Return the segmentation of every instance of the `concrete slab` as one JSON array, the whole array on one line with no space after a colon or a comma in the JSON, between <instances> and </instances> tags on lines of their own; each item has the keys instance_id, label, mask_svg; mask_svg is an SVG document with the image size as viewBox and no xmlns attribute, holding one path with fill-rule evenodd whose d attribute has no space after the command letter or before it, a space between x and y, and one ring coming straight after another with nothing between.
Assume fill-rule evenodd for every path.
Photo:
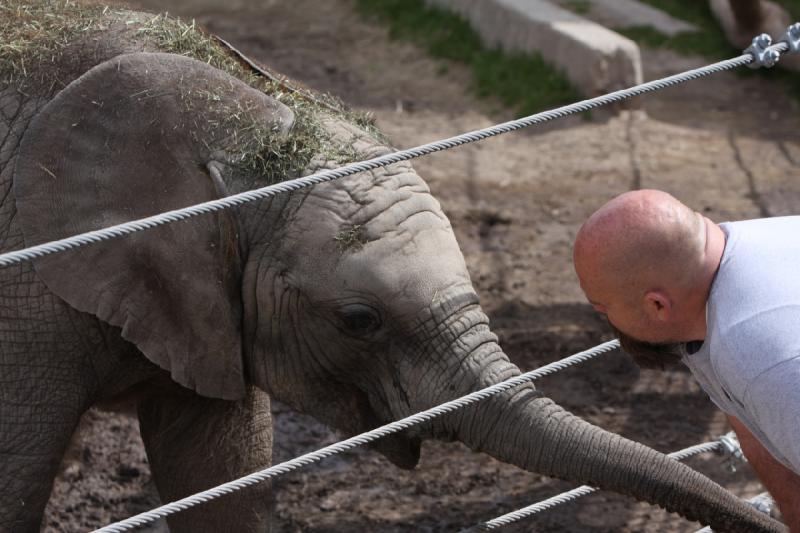
<instances>
[{"instance_id":1,"label":"concrete slab","mask_svg":"<svg viewBox=\"0 0 800 533\"><path fill-rule=\"evenodd\" d=\"M800 172L800 143L785 142L770 142L749 137L737 138L730 137L730 142L739 162L742 173L746 175L750 183L750 195L761 208L760 216L780 216L797 215L800 210L800 184L797 177Z\"/></svg>"},{"instance_id":2,"label":"concrete slab","mask_svg":"<svg viewBox=\"0 0 800 533\"><path fill-rule=\"evenodd\" d=\"M548 62L564 72L579 91L588 96L594 96L643 82L639 48L634 42L600 25L543 0L425 0L428 4L453 11L468 20L487 45L514 52L539 53Z\"/></svg>"},{"instance_id":3,"label":"concrete slab","mask_svg":"<svg viewBox=\"0 0 800 533\"><path fill-rule=\"evenodd\" d=\"M621 28L643 26L648 26L667 36L673 36L683 32L698 31L697 27L685 21L675 18L661 10L634 0L583 0L587 9L585 17L609 28ZM559 4L568 7L573 0L558 0Z\"/></svg>"}]
</instances>

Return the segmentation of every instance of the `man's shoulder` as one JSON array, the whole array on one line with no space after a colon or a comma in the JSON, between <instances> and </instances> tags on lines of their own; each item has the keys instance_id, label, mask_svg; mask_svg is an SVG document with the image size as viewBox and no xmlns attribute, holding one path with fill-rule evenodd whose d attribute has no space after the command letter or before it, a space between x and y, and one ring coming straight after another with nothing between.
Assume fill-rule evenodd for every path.
<instances>
[{"instance_id":1,"label":"man's shoulder","mask_svg":"<svg viewBox=\"0 0 800 533\"><path fill-rule=\"evenodd\" d=\"M739 353L746 357L756 350L760 352L769 351L780 354L800 347L800 237L800 217L779 217L723 224L727 237L726 247L708 300L707 314L709 333L727 351Z\"/></svg>"},{"instance_id":2,"label":"man's shoulder","mask_svg":"<svg viewBox=\"0 0 800 533\"><path fill-rule=\"evenodd\" d=\"M796 304L762 309L730 323L718 332L710 350L710 360L715 372L738 397L762 374L787 362L793 361L800 366L800 301Z\"/></svg>"},{"instance_id":3,"label":"man's shoulder","mask_svg":"<svg viewBox=\"0 0 800 533\"><path fill-rule=\"evenodd\" d=\"M726 237L726 245L717 275L713 283L707 307L709 357L714 373L726 382L727 389L741 393L757 375L782 362L800 354L800 248L800 217L780 217L722 224Z\"/></svg>"},{"instance_id":4,"label":"man's shoulder","mask_svg":"<svg viewBox=\"0 0 800 533\"><path fill-rule=\"evenodd\" d=\"M720 223L720 226L727 235L735 232L740 233L745 235L750 234L763 233L768 236L777 236L784 232L795 232L800 230L800 216L794 215L792 216L772 217Z\"/></svg>"},{"instance_id":5,"label":"man's shoulder","mask_svg":"<svg viewBox=\"0 0 800 533\"><path fill-rule=\"evenodd\" d=\"M751 273L767 272L769 268L782 267L800 259L800 216L766 218L724 223L719 225L727 237L720 265L720 272L726 271Z\"/></svg>"}]
</instances>

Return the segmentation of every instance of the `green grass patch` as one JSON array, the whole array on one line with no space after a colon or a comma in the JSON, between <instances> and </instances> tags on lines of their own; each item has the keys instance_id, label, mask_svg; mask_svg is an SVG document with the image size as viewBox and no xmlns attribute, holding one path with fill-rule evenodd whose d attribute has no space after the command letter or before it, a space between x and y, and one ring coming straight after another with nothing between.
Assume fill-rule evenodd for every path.
<instances>
[{"instance_id":1,"label":"green grass patch","mask_svg":"<svg viewBox=\"0 0 800 533\"><path fill-rule=\"evenodd\" d=\"M718 28L718 24L712 13L707 0L638 0L665 12L676 18L684 20L694 24L706 31L714 28ZM793 22L798 22L800 17L800 0L770 0L784 7L793 16Z\"/></svg>"},{"instance_id":2,"label":"green grass patch","mask_svg":"<svg viewBox=\"0 0 800 533\"><path fill-rule=\"evenodd\" d=\"M591 9L591 3L587 0L561 0L557 3L563 7L577 14L587 14Z\"/></svg>"},{"instance_id":3,"label":"green grass patch","mask_svg":"<svg viewBox=\"0 0 800 533\"><path fill-rule=\"evenodd\" d=\"M694 25L700 30L692 32L683 32L671 37L665 35L650 27L634 27L622 29L617 31L642 45L657 48L664 48L672 50L683 55L698 55L716 60L722 59L738 55L742 52L729 44L721 28L712 13L707 1L685 0L639 0L678 18Z\"/></svg>"},{"instance_id":4,"label":"green grass patch","mask_svg":"<svg viewBox=\"0 0 800 533\"><path fill-rule=\"evenodd\" d=\"M694 32L683 32L672 36L668 36L649 26L639 26L617 29L616 31L641 45L653 48L662 48L669 49L683 55L698 55L712 59L722 59L738 55L742 53L728 43L721 30L706 30Z\"/></svg>"},{"instance_id":5,"label":"green grass patch","mask_svg":"<svg viewBox=\"0 0 800 533\"><path fill-rule=\"evenodd\" d=\"M773 0L787 9L793 18L793 22L800 22L800 0Z\"/></svg>"},{"instance_id":6,"label":"green grass patch","mask_svg":"<svg viewBox=\"0 0 800 533\"><path fill-rule=\"evenodd\" d=\"M717 24L710 9L708 0L638 0L644 3L663 11L674 17L694 24L701 28L707 28L716 27Z\"/></svg>"},{"instance_id":7,"label":"green grass patch","mask_svg":"<svg viewBox=\"0 0 800 533\"><path fill-rule=\"evenodd\" d=\"M514 109L522 116L575 101L581 98L564 75L550 66L538 55L508 53L485 48L478 35L465 20L444 10L426 6L422 0L358 0L357 5L363 15L379 19L388 25L391 37L412 42L423 48L433 57L463 63L472 68L474 88L479 96L496 96L505 105Z\"/></svg>"}]
</instances>

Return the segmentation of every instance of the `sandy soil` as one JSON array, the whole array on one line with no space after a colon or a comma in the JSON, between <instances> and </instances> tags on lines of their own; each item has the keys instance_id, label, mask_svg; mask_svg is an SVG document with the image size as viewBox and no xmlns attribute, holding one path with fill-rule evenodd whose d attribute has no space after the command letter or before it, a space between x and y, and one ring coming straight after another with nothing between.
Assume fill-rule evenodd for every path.
<instances>
[{"instance_id":1,"label":"sandy soil","mask_svg":"<svg viewBox=\"0 0 800 533\"><path fill-rule=\"evenodd\" d=\"M598 112L592 123L577 118L428 157L415 163L442 203L455 228L481 299L508 354L525 371L607 339L608 329L583 300L569 262L571 241L581 221L610 196L638 186L666 189L717 221L796 212L799 202L800 133L797 128L797 106L768 77L725 74L642 98L639 111L613 116ZM477 100L470 91L470 72L458 65L443 66L413 46L391 41L385 29L358 16L349 0L296 0L292 2L229 0L224 10L211 0L139 0L137 6L194 18L256 58L318 90L334 93L352 106L371 110L397 146L406 147L510 118L513 113L490 100ZM411 472L399 471L374 452L358 450L276 482L276 530L317 532L370 531L455 531L570 488L567 484L508 466L456 444L427 442L419 468ZM540 386L558 402L594 423L667 452L716 437L729 429L686 371L638 371L622 354L615 353L541 381ZM84 531L152 507L158 501L133 417L92 411L86 416L52 496L45 531ZM693 531L697 525L619 495L599 493L511 527L506 531L665 532ZM335 435L314 421L276 404L276 463L338 439ZM760 488L747 467L732 475L718 457L704 456L690 462L741 496L753 496ZM666 52L644 51L646 79L701 65L703 60L682 58Z\"/></svg>"}]
</instances>

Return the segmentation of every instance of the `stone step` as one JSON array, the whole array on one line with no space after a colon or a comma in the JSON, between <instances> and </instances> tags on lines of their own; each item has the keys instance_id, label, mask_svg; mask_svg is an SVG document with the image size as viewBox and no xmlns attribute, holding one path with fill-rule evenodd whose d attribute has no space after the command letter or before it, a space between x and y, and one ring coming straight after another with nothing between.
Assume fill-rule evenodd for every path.
<instances>
[{"instance_id":1,"label":"stone step","mask_svg":"<svg viewBox=\"0 0 800 533\"><path fill-rule=\"evenodd\" d=\"M544 0L425 0L429 4L452 11L466 18L489 47L498 47L509 52L538 53L549 63L565 73L576 88L587 96L594 96L643 82L639 47L633 41L583 17Z\"/></svg>"},{"instance_id":2,"label":"stone step","mask_svg":"<svg viewBox=\"0 0 800 533\"><path fill-rule=\"evenodd\" d=\"M683 32L699 31L697 27L683 20L675 18L661 10L635 0L580 0L577 5L575 0L556 0L559 4L567 8L578 5L583 7L580 14L604 26L617 29L631 27L648 26L667 36L673 36Z\"/></svg>"}]
</instances>

